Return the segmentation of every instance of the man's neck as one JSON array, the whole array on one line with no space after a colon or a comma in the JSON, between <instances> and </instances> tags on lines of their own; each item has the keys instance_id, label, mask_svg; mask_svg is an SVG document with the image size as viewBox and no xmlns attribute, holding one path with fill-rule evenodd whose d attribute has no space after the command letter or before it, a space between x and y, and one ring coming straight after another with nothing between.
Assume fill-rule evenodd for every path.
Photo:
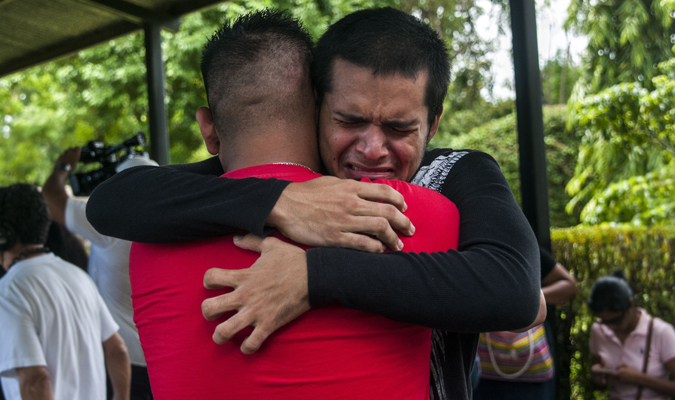
<instances>
[{"instance_id":1,"label":"man's neck","mask_svg":"<svg viewBox=\"0 0 675 400\"><path fill-rule=\"evenodd\" d=\"M29 254L22 256L22 253L37 249L44 248L44 245L39 244L25 245L17 244L13 249L8 251L2 252L2 258L1 262L3 267L6 271L16 262L21 261L41 255L42 253Z\"/></svg>"},{"instance_id":2,"label":"man's neck","mask_svg":"<svg viewBox=\"0 0 675 400\"><path fill-rule=\"evenodd\" d=\"M278 163L290 163L302 165L314 171L319 171L321 167L319 159L318 150L315 142L300 142L283 135L274 135L272 138L263 136L259 137L254 140L247 140L236 146L232 146L221 152L220 157L221 163L225 172L258 165L262 165Z\"/></svg>"}]
</instances>

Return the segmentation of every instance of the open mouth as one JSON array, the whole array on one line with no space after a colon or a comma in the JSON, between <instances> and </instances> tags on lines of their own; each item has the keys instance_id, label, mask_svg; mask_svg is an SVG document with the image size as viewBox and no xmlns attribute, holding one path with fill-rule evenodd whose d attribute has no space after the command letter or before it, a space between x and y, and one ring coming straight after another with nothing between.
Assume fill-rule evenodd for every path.
<instances>
[{"instance_id":1,"label":"open mouth","mask_svg":"<svg viewBox=\"0 0 675 400\"><path fill-rule=\"evenodd\" d=\"M343 169L346 177L352 179L360 179L365 177L372 180L379 179L394 179L396 171L392 168L387 166L383 167L368 167L347 163Z\"/></svg>"}]
</instances>

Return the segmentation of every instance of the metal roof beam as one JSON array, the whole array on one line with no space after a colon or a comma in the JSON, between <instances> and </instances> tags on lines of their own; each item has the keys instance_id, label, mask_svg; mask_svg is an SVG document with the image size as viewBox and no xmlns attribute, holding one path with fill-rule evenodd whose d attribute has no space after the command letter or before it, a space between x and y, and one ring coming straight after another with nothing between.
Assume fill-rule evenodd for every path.
<instances>
[{"instance_id":1,"label":"metal roof beam","mask_svg":"<svg viewBox=\"0 0 675 400\"><path fill-rule=\"evenodd\" d=\"M140 27L135 24L128 22L122 22L104 28L62 41L19 58L12 59L5 63L0 65L0 77L20 70L24 68L31 67L47 61L52 61L108 40L136 31L140 30Z\"/></svg>"},{"instance_id":2,"label":"metal roof beam","mask_svg":"<svg viewBox=\"0 0 675 400\"><path fill-rule=\"evenodd\" d=\"M94 7L100 8L113 13L121 17L137 24L142 28L144 23L158 23L166 30L175 33L179 30L180 22L177 17L167 13L154 11L123 0L77 0Z\"/></svg>"},{"instance_id":3,"label":"metal roof beam","mask_svg":"<svg viewBox=\"0 0 675 400\"><path fill-rule=\"evenodd\" d=\"M213 7L221 3L225 3L225 0L192 0L190 1L177 3L170 7L168 10L171 15L182 15L204 10L208 8Z\"/></svg>"},{"instance_id":4,"label":"metal roof beam","mask_svg":"<svg viewBox=\"0 0 675 400\"><path fill-rule=\"evenodd\" d=\"M11 2L15 0L0 0L0 7L6 5Z\"/></svg>"}]
</instances>

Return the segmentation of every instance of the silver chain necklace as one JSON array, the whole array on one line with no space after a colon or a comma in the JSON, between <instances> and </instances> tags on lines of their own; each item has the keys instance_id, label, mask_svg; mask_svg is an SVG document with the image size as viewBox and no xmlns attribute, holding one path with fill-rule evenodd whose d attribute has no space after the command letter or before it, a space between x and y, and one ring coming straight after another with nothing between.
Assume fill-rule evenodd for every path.
<instances>
[{"instance_id":1,"label":"silver chain necklace","mask_svg":"<svg viewBox=\"0 0 675 400\"><path fill-rule=\"evenodd\" d=\"M284 162L276 162L271 164L276 165L288 165L297 166L305 168L309 170L313 173L317 173L315 171L308 167L304 165L298 163Z\"/></svg>"}]
</instances>

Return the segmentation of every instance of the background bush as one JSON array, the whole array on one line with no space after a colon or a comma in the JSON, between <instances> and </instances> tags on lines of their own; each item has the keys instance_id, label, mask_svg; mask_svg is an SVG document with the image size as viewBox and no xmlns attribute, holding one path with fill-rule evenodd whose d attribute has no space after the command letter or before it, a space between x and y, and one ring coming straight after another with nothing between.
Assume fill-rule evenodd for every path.
<instances>
[{"instance_id":1,"label":"background bush","mask_svg":"<svg viewBox=\"0 0 675 400\"><path fill-rule=\"evenodd\" d=\"M600 225L558 229L552 230L552 242L553 252L558 261L566 267L578 281L579 293L573 301L557 309L557 361L558 399L608 399L606 392L594 392L590 382L591 357L588 346L591 326L594 318L585 304L593 284L598 278L620 269L624 271L634 292L637 305L646 309L649 314L660 317L671 324L675 323L675 264L675 228L665 226L648 228L624 227L619 228Z\"/></svg>"},{"instance_id":2,"label":"background bush","mask_svg":"<svg viewBox=\"0 0 675 400\"><path fill-rule=\"evenodd\" d=\"M567 204L571 198L565 191L565 187L574 174L574 168L581 136L580 132L566 129L566 111L564 106L545 106L543 110L544 114L544 139L546 148L550 219L551 227L564 227L578 225L580 208L570 215L565 210ZM440 131L433 139L429 147L444 147L458 149L474 149L483 151L493 156L498 162L513 191L516 200L520 203L520 186L518 142L516 124L516 114L512 113L473 129L466 134L459 136L444 135Z\"/></svg>"}]
</instances>

